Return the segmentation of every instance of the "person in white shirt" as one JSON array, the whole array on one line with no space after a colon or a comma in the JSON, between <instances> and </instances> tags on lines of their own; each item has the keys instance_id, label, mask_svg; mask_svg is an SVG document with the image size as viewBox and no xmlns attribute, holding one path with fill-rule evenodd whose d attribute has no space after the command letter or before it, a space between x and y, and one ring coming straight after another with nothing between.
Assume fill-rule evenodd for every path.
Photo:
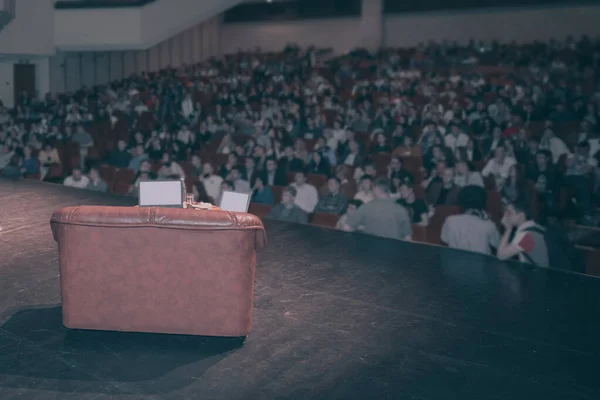
<instances>
[{"instance_id":1,"label":"person in white shirt","mask_svg":"<svg viewBox=\"0 0 600 400\"><path fill-rule=\"evenodd\" d=\"M490 219L485 210L487 197L487 194L484 188L476 186L468 186L463 189L459 195L459 204L465 211L461 214L447 217L442 227L441 234L441 240L451 248L459 249L489 255L493 254L493 249L497 249L501 238L495 223Z\"/></svg>"},{"instance_id":2,"label":"person in white shirt","mask_svg":"<svg viewBox=\"0 0 600 400\"><path fill-rule=\"evenodd\" d=\"M554 131L550 128L546 128L542 137L540 141L539 148L541 150L549 150L552 154L553 162L557 163L562 155L566 155L571 154L567 146L562 139L556 137Z\"/></svg>"},{"instance_id":3,"label":"person in white shirt","mask_svg":"<svg viewBox=\"0 0 600 400\"><path fill-rule=\"evenodd\" d=\"M172 156L168 153L164 153L162 160L162 166L159 170L157 174L159 179L172 179L177 176L180 179L185 180L185 173L183 169L179 164L172 160Z\"/></svg>"},{"instance_id":4,"label":"person in white shirt","mask_svg":"<svg viewBox=\"0 0 600 400\"><path fill-rule=\"evenodd\" d=\"M495 180L497 189L500 190L504 183L507 178L508 178L510 169L512 165L516 164L516 160L511 157L506 157L504 147L500 146L495 149L494 154L494 158L490 159L482 171L482 176L484 177L493 176Z\"/></svg>"},{"instance_id":5,"label":"person in white shirt","mask_svg":"<svg viewBox=\"0 0 600 400\"><path fill-rule=\"evenodd\" d=\"M317 189L313 185L306 183L306 173L302 171L295 172L295 182L290 185L296 189L296 193L295 204L307 213L312 213L317 205L319 199Z\"/></svg>"},{"instance_id":6,"label":"person in white shirt","mask_svg":"<svg viewBox=\"0 0 600 400\"><path fill-rule=\"evenodd\" d=\"M469 136L459 130L461 129L456 125L452 125L450 133L445 136L444 141L445 146L449 148L454 154L458 147L466 147L469 140Z\"/></svg>"},{"instance_id":7,"label":"person in white shirt","mask_svg":"<svg viewBox=\"0 0 600 400\"><path fill-rule=\"evenodd\" d=\"M193 144L194 138L192 133L190 130L188 125L183 125L181 129L181 130L178 131L177 136L177 140L183 144L187 146L188 145Z\"/></svg>"},{"instance_id":8,"label":"person in white shirt","mask_svg":"<svg viewBox=\"0 0 600 400\"><path fill-rule=\"evenodd\" d=\"M187 119L188 119L192 118L195 112L194 105L194 103L190 94L188 92L185 97L181 104L181 111L183 116Z\"/></svg>"},{"instance_id":9,"label":"person in white shirt","mask_svg":"<svg viewBox=\"0 0 600 400\"><path fill-rule=\"evenodd\" d=\"M219 175L215 175L213 166L210 162L206 162L203 166L203 174L199 177L205 187L207 194L211 197L216 200L220 198L221 192L221 186L223 179Z\"/></svg>"},{"instance_id":10,"label":"person in white shirt","mask_svg":"<svg viewBox=\"0 0 600 400\"><path fill-rule=\"evenodd\" d=\"M231 181L233 184L233 188L235 192L240 193L250 194L252 191L251 187L248 181L242 179L241 174L240 167L236 167L238 166L232 168L231 172L230 172L227 180Z\"/></svg>"},{"instance_id":11,"label":"person in white shirt","mask_svg":"<svg viewBox=\"0 0 600 400\"><path fill-rule=\"evenodd\" d=\"M368 203L374 199L374 195L372 191L372 182L373 178L369 175L364 175L360 178L359 187L359 191L355 194L354 199L359 200L364 204Z\"/></svg>"},{"instance_id":12,"label":"person in white shirt","mask_svg":"<svg viewBox=\"0 0 600 400\"><path fill-rule=\"evenodd\" d=\"M457 162L455 166L456 173L454 179L455 184L460 187L471 186L475 186L484 187L484 183L483 178L479 172L474 170L470 164L466 161L462 161Z\"/></svg>"},{"instance_id":13,"label":"person in white shirt","mask_svg":"<svg viewBox=\"0 0 600 400\"><path fill-rule=\"evenodd\" d=\"M64 186L78 188L82 189L87 188L90 181L88 177L82 174L82 171L78 168L74 168L71 175L64 180Z\"/></svg>"}]
</instances>

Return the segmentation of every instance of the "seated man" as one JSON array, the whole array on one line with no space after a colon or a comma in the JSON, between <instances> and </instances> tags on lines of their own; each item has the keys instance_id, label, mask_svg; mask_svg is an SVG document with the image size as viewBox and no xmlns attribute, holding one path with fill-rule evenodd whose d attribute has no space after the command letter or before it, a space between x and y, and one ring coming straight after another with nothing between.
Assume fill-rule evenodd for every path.
<instances>
[{"instance_id":1,"label":"seated man","mask_svg":"<svg viewBox=\"0 0 600 400\"><path fill-rule=\"evenodd\" d=\"M427 203L434 206L439 205L456 205L458 200L458 195L460 191L460 187L457 186L454 181L454 169L447 167L443 170L441 181L433 182L431 184L426 190Z\"/></svg>"},{"instance_id":2,"label":"seated man","mask_svg":"<svg viewBox=\"0 0 600 400\"><path fill-rule=\"evenodd\" d=\"M365 233L381 237L402 240L412 240L412 228L409 214L404 207L396 203L390 194L390 185L388 180L384 178L379 178L374 182L373 191L375 199L359 208L354 214L350 215L346 224L343 230L350 231L354 231L358 230Z\"/></svg>"},{"instance_id":3,"label":"seated man","mask_svg":"<svg viewBox=\"0 0 600 400\"><path fill-rule=\"evenodd\" d=\"M428 226L429 222L429 209L425 201L421 199L417 199L415 195L412 183L404 182L400 187L399 191L400 193L400 197L396 202L406 208L411 218L411 222L414 224L418 224L422 226Z\"/></svg>"},{"instance_id":4,"label":"seated man","mask_svg":"<svg viewBox=\"0 0 600 400\"><path fill-rule=\"evenodd\" d=\"M499 245L497 255L500 260L507 260L512 258L518 256L519 261L541 267L548 267L550 263L548 255L548 249L543 232L544 228L535 223L531 215L528 205L523 203L515 203L508 205L502 221L505 231ZM515 231L511 241L511 234L514 229Z\"/></svg>"},{"instance_id":5,"label":"seated man","mask_svg":"<svg viewBox=\"0 0 600 400\"><path fill-rule=\"evenodd\" d=\"M307 182L306 179L307 177L305 171L296 171L294 181L290 186L295 188L296 192L295 196L295 204L302 209L305 213L313 213L318 201L318 193L315 187Z\"/></svg>"},{"instance_id":6,"label":"seated man","mask_svg":"<svg viewBox=\"0 0 600 400\"><path fill-rule=\"evenodd\" d=\"M367 203L373 200L372 185L373 181L373 177L370 175L364 175L360 178L359 187L359 191L355 194L354 199L359 200L363 203Z\"/></svg>"},{"instance_id":7,"label":"seated man","mask_svg":"<svg viewBox=\"0 0 600 400\"><path fill-rule=\"evenodd\" d=\"M81 169L77 168L73 168L71 175L67 177L64 181L64 186L79 188L84 189L88 187L90 181L88 177L82 174Z\"/></svg>"},{"instance_id":8,"label":"seated man","mask_svg":"<svg viewBox=\"0 0 600 400\"><path fill-rule=\"evenodd\" d=\"M464 210L463 214L449 216L442 227L441 236L441 240L450 247L468 251L491 255L494 249L497 249L500 241L500 235L496 226L487 214L485 210L487 198L487 194L484 188L476 185L471 185L462 189L459 195L459 204Z\"/></svg>"},{"instance_id":9,"label":"seated man","mask_svg":"<svg viewBox=\"0 0 600 400\"><path fill-rule=\"evenodd\" d=\"M252 192L249 182L242 178L242 171L240 167L236 166L232 168L228 178L233 184L233 187L235 192L248 194Z\"/></svg>"},{"instance_id":10,"label":"seated man","mask_svg":"<svg viewBox=\"0 0 600 400\"><path fill-rule=\"evenodd\" d=\"M322 212L336 214L343 214L346 209L348 204L348 200L344 194L340 190L340 182L338 178L333 176L328 179L328 193L322 196L317 205L314 212Z\"/></svg>"},{"instance_id":11,"label":"seated man","mask_svg":"<svg viewBox=\"0 0 600 400\"><path fill-rule=\"evenodd\" d=\"M308 221L307 213L295 204L296 190L294 187L290 186L283 191L282 196L281 203L275 206L271 211L267 217L282 221L306 224Z\"/></svg>"},{"instance_id":12,"label":"seated man","mask_svg":"<svg viewBox=\"0 0 600 400\"><path fill-rule=\"evenodd\" d=\"M101 192L107 192L109 188L107 183L101 178L99 172L97 168L91 167L88 174L89 182L86 189Z\"/></svg>"},{"instance_id":13,"label":"seated man","mask_svg":"<svg viewBox=\"0 0 600 400\"><path fill-rule=\"evenodd\" d=\"M348 202L348 206L345 213L341 216L336 225L336 229L340 230L344 230L344 226L345 226L349 217L353 214L364 204L361 200L353 199Z\"/></svg>"}]
</instances>

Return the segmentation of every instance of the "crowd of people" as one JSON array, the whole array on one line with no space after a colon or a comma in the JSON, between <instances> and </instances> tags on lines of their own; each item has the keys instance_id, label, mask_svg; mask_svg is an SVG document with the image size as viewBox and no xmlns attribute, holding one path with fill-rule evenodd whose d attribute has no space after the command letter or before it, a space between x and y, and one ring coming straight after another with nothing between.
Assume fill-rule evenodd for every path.
<instances>
[{"instance_id":1,"label":"crowd of people","mask_svg":"<svg viewBox=\"0 0 600 400\"><path fill-rule=\"evenodd\" d=\"M135 76L118 82L65 94L48 94L40 98L23 94L13 110L0 109L0 168L4 177L17 178L25 176L60 181L67 186L99 191L116 189L103 172L106 167L132 171L125 192L134 195L141 180L183 178L199 201L218 202L223 189L249 193L253 203L271 205L270 218L306 224L315 212L338 215L337 228L410 241L415 226L427 227L441 205L461 206L464 213L447 218L440 239L449 246L544 265L549 265L543 227L549 219L573 219L583 224L596 225L595 206L600 140L595 131L600 120L600 88L596 77L600 67L600 41L568 39L527 45L470 42L466 47L449 43L420 45L416 48L384 50L374 54L359 50L340 57L331 57L327 52L290 46L277 55L254 52L230 55L195 65ZM485 202L492 192L504 201L506 212L494 221ZM64 159L65 147L73 150Z\"/></svg>"}]
</instances>

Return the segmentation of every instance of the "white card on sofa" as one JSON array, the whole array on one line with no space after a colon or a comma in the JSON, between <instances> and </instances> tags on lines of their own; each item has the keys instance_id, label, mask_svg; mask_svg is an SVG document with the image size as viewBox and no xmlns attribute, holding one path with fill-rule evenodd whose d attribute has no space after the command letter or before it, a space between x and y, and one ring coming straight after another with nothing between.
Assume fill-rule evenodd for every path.
<instances>
[{"instance_id":1,"label":"white card on sofa","mask_svg":"<svg viewBox=\"0 0 600 400\"><path fill-rule=\"evenodd\" d=\"M237 212L247 212L249 207L250 199L250 195L245 193L241 193L229 191L225 191L222 193L221 200L219 206L222 210L226 211Z\"/></svg>"}]
</instances>

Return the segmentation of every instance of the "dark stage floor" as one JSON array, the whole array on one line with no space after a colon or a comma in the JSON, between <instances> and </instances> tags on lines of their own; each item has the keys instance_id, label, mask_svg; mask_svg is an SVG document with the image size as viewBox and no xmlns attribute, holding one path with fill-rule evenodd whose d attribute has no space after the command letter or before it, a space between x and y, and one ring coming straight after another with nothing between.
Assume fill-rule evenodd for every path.
<instances>
[{"instance_id":1,"label":"dark stage floor","mask_svg":"<svg viewBox=\"0 0 600 400\"><path fill-rule=\"evenodd\" d=\"M348 399L600 399L600 380L597 375L600 352L600 279L548 270L529 269L517 264L503 264L491 258L441 248L385 240L309 227L267 221L269 249L258 257L253 333L241 349L229 340L189 337L98 332L67 334L61 323L57 252L48 223L51 213L62 206L78 204L130 204L131 200L32 182L0 183L0 288L0 399Z\"/></svg>"}]
</instances>

